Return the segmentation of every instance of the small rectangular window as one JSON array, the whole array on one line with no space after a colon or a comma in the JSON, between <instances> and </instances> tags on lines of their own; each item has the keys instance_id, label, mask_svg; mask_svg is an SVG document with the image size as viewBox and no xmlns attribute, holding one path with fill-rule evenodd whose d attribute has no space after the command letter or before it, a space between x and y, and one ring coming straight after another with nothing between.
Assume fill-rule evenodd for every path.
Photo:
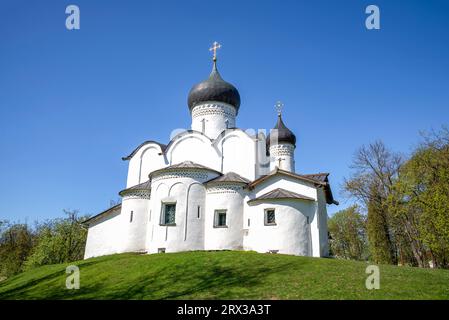
<instances>
[{"instance_id":1,"label":"small rectangular window","mask_svg":"<svg viewBox=\"0 0 449 320\"><path fill-rule=\"evenodd\" d=\"M226 220L226 210L216 210L215 212L214 227L227 227Z\"/></svg>"},{"instance_id":2,"label":"small rectangular window","mask_svg":"<svg viewBox=\"0 0 449 320\"><path fill-rule=\"evenodd\" d=\"M164 225L174 225L175 223L176 207L176 203L164 203L163 206L161 224Z\"/></svg>"},{"instance_id":3,"label":"small rectangular window","mask_svg":"<svg viewBox=\"0 0 449 320\"><path fill-rule=\"evenodd\" d=\"M197 208L197 218L200 219L201 215L200 216L201 211L201 207L199 205Z\"/></svg>"},{"instance_id":4,"label":"small rectangular window","mask_svg":"<svg viewBox=\"0 0 449 320\"><path fill-rule=\"evenodd\" d=\"M248 219L248 227L250 227L250 219Z\"/></svg>"},{"instance_id":5,"label":"small rectangular window","mask_svg":"<svg viewBox=\"0 0 449 320\"><path fill-rule=\"evenodd\" d=\"M273 209L266 209L265 212L265 225L276 225L275 210Z\"/></svg>"},{"instance_id":6,"label":"small rectangular window","mask_svg":"<svg viewBox=\"0 0 449 320\"><path fill-rule=\"evenodd\" d=\"M131 211L130 214L130 222L129 220L130 224L133 220L133 211Z\"/></svg>"}]
</instances>

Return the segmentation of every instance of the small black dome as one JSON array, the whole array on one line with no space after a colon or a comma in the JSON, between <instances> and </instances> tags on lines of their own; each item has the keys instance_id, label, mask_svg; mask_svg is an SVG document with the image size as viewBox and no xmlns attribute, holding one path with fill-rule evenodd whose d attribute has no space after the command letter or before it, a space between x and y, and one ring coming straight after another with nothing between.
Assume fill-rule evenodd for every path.
<instances>
[{"instance_id":1,"label":"small black dome","mask_svg":"<svg viewBox=\"0 0 449 320\"><path fill-rule=\"evenodd\" d=\"M203 102L210 101L214 101L223 102L231 105L235 107L236 111L238 112L240 105L240 96L238 90L231 84L223 80L220 75L218 71L216 66L216 62L214 61L213 69L208 79L199 83L192 87L189 93L188 98L188 104L190 111L197 105Z\"/></svg>"},{"instance_id":2,"label":"small black dome","mask_svg":"<svg viewBox=\"0 0 449 320\"><path fill-rule=\"evenodd\" d=\"M280 143L290 143L296 146L296 137L293 132L286 127L282 120L281 115L278 115L278 120L275 127L274 127L273 131L268 134L266 139L268 147L270 144L271 134L273 134L273 141L274 143L277 136L277 142Z\"/></svg>"}]
</instances>

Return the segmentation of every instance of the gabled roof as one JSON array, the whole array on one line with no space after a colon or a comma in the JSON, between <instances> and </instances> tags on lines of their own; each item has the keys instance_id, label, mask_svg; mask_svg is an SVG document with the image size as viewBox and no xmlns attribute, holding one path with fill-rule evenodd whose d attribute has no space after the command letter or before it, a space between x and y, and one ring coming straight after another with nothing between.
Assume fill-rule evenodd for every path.
<instances>
[{"instance_id":1,"label":"gabled roof","mask_svg":"<svg viewBox=\"0 0 449 320\"><path fill-rule=\"evenodd\" d=\"M250 180L247 179L241 176L234 172L228 172L228 173L212 179L206 182L207 184L210 183L230 182L246 184L250 183Z\"/></svg>"},{"instance_id":2,"label":"gabled roof","mask_svg":"<svg viewBox=\"0 0 449 320\"><path fill-rule=\"evenodd\" d=\"M318 173L314 174L310 174L300 175L303 177L309 178L313 180L324 182L328 183L328 179L329 173Z\"/></svg>"},{"instance_id":3,"label":"gabled roof","mask_svg":"<svg viewBox=\"0 0 449 320\"><path fill-rule=\"evenodd\" d=\"M111 213L115 211L116 210L121 209L122 204L121 203L105 210L96 215L93 216L87 219L82 222L83 225L88 225L90 221L91 222L92 222L100 218L101 217Z\"/></svg>"},{"instance_id":4,"label":"gabled roof","mask_svg":"<svg viewBox=\"0 0 449 320\"><path fill-rule=\"evenodd\" d=\"M119 192L119 195L122 195L128 192L129 191L139 191L137 190L151 191L151 180L148 180L142 183L123 190Z\"/></svg>"},{"instance_id":5,"label":"gabled roof","mask_svg":"<svg viewBox=\"0 0 449 320\"><path fill-rule=\"evenodd\" d=\"M312 177L310 177L314 175L301 175L288 171L276 167L276 168L267 175L262 176L259 178L250 183L248 187L252 189L253 188L257 185L270 178L279 174L288 176L297 179L301 180L317 185L325 185L327 182Z\"/></svg>"},{"instance_id":6,"label":"gabled roof","mask_svg":"<svg viewBox=\"0 0 449 320\"><path fill-rule=\"evenodd\" d=\"M300 200L315 201L315 199L286 190L281 188L277 188L254 199L249 200L248 203L264 200L283 199L293 199Z\"/></svg>"},{"instance_id":7,"label":"gabled roof","mask_svg":"<svg viewBox=\"0 0 449 320\"><path fill-rule=\"evenodd\" d=\"M132 158L144 145L152 143L157 144L161 149L163 153L167 147L165 144L160 143L156 141L151 140L147 140L149 141L146 141L141 144L131 152L128 156L124 157L122 157L122 160L128 160Z\"/></svg>"},{"instance_id":8,"label":"gabled roof","mask_svg":"<svg viewBox=\"0 0 449 320\"><path fill-rule=\"evenodd\" d=\"M280 169L277 167L267 175L262 176L249 184L247 188L252 189L261 183L275 176L280 175L284 175L296 179L310 183L318 187L323 187L325 192L326 200L327 204L334 204L339 205L338 201L334 200L330 186L328 180L328 173L322 173L301 175L295 173Z\"/></svg>"},{"instance_id":9,"label":"gabled roof","mask_svg":"<svg viewBox=\"0 0 449 320\"><path fill-rule=\"evenodd\" d=\"M218 174L221 175L221 172L217 171L213 169L196 163L191 161L185 161L180 163L163 168L154 171L150 173L150 177L158 173L164 172L167 171L173 171L179 169L200 169L210 171Z\"/></svg>"}]
</instances>

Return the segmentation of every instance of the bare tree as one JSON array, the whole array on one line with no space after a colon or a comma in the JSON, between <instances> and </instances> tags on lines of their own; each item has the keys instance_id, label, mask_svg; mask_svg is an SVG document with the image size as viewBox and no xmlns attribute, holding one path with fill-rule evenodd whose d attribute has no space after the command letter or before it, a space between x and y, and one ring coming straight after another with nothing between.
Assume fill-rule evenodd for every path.
<instances>
[{"instance_id":1,"label":"bare tree","mask_svg":"<svg viewBox=\"0 0 449 320\"><path fill-rule=\"evenodd\" d=\"M366 146L362 146L355 154L352 165L349 167L354 171L350 179L344 179L344 190L347 196L355 198L361 204L366 207L370 201L383 201L391 191L395 179L398 175L400 168L404 161L402 156L398 153L394 153L387 149L383 142L377 141ZM372 193L374 186L377 190L376 194Z\"/></svg>"},{"instance_id":2,"label":"bare tree","mask_svg":"<svg viewBox=\"0 0 449 320\"><path fill-rule=\"evenodd\" d=\"M387 210L386 202L403 163L403 158L400 154L394 153L387 149L383 142L377 141L366 146L362 146L355 154L351 168L354 172L349 179L345 179L344 184L344 191L346 196L354 198L358 201L368 214L367 223L368 237L373 257L377 262L394 263L397 261L394 237L395 233L389 218Z\"/></svg>"}]
</instances>

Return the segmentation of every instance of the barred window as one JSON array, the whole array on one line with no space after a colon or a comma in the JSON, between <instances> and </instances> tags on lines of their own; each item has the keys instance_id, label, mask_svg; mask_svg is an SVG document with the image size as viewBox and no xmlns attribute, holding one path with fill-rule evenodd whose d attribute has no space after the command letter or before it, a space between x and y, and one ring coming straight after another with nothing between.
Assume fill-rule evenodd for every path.
<instances>
[{"instance_id":1,"label":"barred window","mask_svg":"<svg viewBox=\"0 0 449 320\"><path fill-rule=\"evenodd\" d=\"M163 213L162 220L161 224L166 225L171 225L175 224L176 204L177 203L164 203L163 206Z\"/></svg>"},{"instance_id":2,"label":"barred window","mask_svg":"<svg viewBox=\"0 0 449 320\"><path fill-rule=\"evenodd\" d=\"M216 210L215 212L214 227L227 227L226 220L226 210Z\"/></svg>"},{"instance_id":3,"label":"barred window","mask_svg":"<svg viewBox=\"0 0 449 320\"><path fill-rule=\"evenodd\" d=\"M265 225L276 225L275 210L273 209L266 209L265 212Z\"/></svg>"}]
</instances>

